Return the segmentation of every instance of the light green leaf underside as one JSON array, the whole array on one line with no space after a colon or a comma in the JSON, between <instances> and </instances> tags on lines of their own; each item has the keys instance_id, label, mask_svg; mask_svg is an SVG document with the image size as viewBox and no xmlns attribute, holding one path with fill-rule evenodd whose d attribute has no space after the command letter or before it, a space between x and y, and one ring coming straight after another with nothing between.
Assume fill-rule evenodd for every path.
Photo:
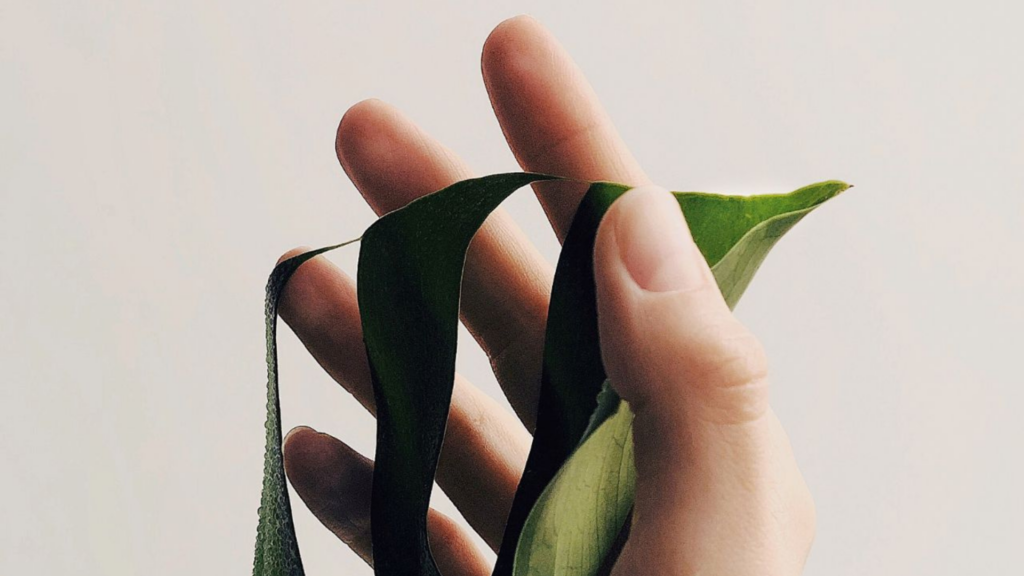
<instances>
[{"instance_id":1,"label":"light green leaf underside","mask_svg":"<svg viewBox=\"0 0 1024 576\"><path fill-rule=\"evenodd\" d=\"M606 381L589 428L580 445L544 490L527 518L517 546L513 572L514 576L590 576L608 573L614 560L609 554L622 542L633 505L635 482L635 471L630 430L633 416L626 403L617 397ZM720 289L730 308L735 306L770 250L782 236L810 211L848 188L846 183L830 181L805 187L788 194L740 197L693 193L675 193L695 240L711 267Z\"/></svg>"},{"instance_id":2,"label":"light green leaf underside","mask_svg":"<svg viewBox=\"0 0 1024 576\"><path fill-rule=\"evenodd\" d=\"M524 525L513 572L518 575L550 575L581 576L595 573L607 554L607 549L615 539L632 506L636 475L632 457L632 414L625 402L618 401L617 410L593 431L543 492Z\"/></svg>"}]
</instances>

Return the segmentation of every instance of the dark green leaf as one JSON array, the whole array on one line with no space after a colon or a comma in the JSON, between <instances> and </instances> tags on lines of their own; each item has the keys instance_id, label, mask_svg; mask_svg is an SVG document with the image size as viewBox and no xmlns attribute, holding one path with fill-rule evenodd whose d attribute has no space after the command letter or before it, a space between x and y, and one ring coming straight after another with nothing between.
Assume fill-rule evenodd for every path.
<instances>
[{"instance_id":1,"label":"dark green leaf","mask_svg":"<svg viewBox=\"0 0 1024 576\"><path fill-rule=\"evenodd\" d=\"M268 279L265 304L266 356L268 375L265 431L266 441L263 483L253 571L254 575L271 576L300 576L304 574L297 544L283 465L281 446L282 440L276 339L278 302L284 287L300 265L317 255L356 241L348 242L307 252L289 259L276 266Z\"/></svg>"},{"instance_id":2,"label":"dark green leaf","mask_svg":"<svg viewBox=\"0 0 1024 576\"><path fill-rule=\"evenodd\" d=\"M439 575L427 543L426 520L434 475L448 414L455 371L460 286L466 251L471 239L490 213L513 191L532 182L551 177L531 174L506 174L464 181L422 198L381 218L365 233L359 257L357 289L364 336L374 386L378 424L376 459L371 509L372 548L376 574L391 576L435 576Z\"/></svg>"}]
</instances>

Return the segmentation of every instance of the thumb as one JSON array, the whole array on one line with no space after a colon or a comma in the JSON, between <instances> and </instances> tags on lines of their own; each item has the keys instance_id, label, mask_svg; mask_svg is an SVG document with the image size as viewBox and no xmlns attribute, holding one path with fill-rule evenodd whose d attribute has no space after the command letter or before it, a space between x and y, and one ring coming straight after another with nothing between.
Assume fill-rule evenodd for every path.
<instances>
[{"instance_id":1,"label":"thumb","mask_svg":"<svg viewBox=\"0 0 1024 576\"><path fill-rule=\"evenodd\" d=\"M789 494L802 490L784 435L768 406L765 356L759 343L728 309L705 260L694 243L675 198L663 189L647 185L629 191L612 205L601 224L595 246L594 266L603 361L611 384L635 414L633 428L637 483L632 532L614 573L686 573L694 572L746 574L740 566L763 566L791 530L780 528L779 517L791 510ZM792 573L785 570L759 573Z\"/></svg>"},{"instance_id":2,"label":"thumb","mask_svg":"<svg viewBox=\"0 0 1024 576\"><path fill-rule=\"evenodd\" d=\"M595 272L603 358L612 385L638 415L654 417L667 426L678 424L685 411L688 421L697 420L713 424L735 424L757 420L767 411L766 360L760 344L729 310L707 264L691 236L676 199L665 190L651 185L630 190L609 209L598 233L595 248Z\"/></svg>"}]
</instances>

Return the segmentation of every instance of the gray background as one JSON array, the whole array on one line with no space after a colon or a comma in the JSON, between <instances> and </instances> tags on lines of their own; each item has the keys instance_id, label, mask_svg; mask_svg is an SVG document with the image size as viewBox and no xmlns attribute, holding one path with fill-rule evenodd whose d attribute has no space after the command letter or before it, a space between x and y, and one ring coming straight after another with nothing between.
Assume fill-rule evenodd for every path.
<instances>
[{"instance_id":1,"label":"gray background","mask_svg":"<svg viewBox=\"0 0 1024 576\"><path fill-rule=\"evenodd\" d=\"M641 162L657 182L674 189L744 192L784 191L821 179L844 178L857 187L803 222L771 257L737 312L764 341L773 363L774 400L819 506L820 527L807 575L1016 574L1024 528L1021 357L1024 139L1024 11L1017 2L667 2L663 4L510 2L470 3L274 2L4 2L0 6L0 356L0 574L245 574L250 570L260 484L264 393L262 286L278 254L296 245L321 245L358 235L373 218L335 162L333 132L346 107L375 95L397 105L485 174L516 169L489 107L479 73L479 50L489 30L503 18L528 11L546 23L579 61ZM325 375L286 329L281 337L286 425L310 423L372 455L373 421ZM308 573L370 574L301 504L295 508ZM558 248L532 195L523 192L508 207L551 259ZM459 370L498 396L483 355L465 340ZM354 248L333 259L354 272Z\"/></svg>"}]
</instances>

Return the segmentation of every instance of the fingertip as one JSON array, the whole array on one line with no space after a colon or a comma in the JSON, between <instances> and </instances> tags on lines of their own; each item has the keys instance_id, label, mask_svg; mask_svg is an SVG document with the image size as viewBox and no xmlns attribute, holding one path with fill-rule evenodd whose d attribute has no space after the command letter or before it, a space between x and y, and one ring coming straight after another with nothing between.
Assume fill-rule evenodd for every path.
<instances>
[{"instance_id":1,"label":"fingertip","mask_svg":"<svg viewBox=\"0 0 1024 576\"><path fill-rule=\"evenodd\" d=\"M284 466L287 477L298 494L313 514L326 526L364 558L369 558L369 538L370 504L372 485L372 462L339 440L327 434L318 432L306 426L300 426L291 430L283 441Z\"/></svg>"},{"instance_id":2,"label":"fingertip","mask_svg":"<svg viewBox=\"0 0 1024 576\"><path fill-rule=\"evenodd\" d=\"M397 108L373 97L353 105L345 114L339 124L335 146L339 161L346 173L370 207L379 215L398 209L420 196L447 186L456 181L470 177L471 171L452 151L428 135L414 122Z\"/></svg>"},{"instance_id":3,"label":"fingertip","mask_svg":"<svg viewBox=\"0 0 1024 576\"><path fill-rule=\"evenodd\" d=\"M318 440L319 433L311 427L305 426L298 426L291 429L284 437L282 443L282 450L286 474L293 479L293 483L298 479L305 479L313 471L320 468L320 460L322 456L322 443Z\"/></svg>"},{"instance_id":4,"label":"fingertip","mask_svg":"<svg viewBox=\"0 0 1024 576\"><path fill-rule=\"evenodd\" d=\"M291 317L291 308L290 303L292 299L288 295L295 291L295 286L301 282L297 277L303 268L299 268L290 279L278 302L277 309L279 315L287 321L288 317ZM305 246L300 246L287 251L278 258L275 264L275 268L290 259L310 251L312 248Z\"/></svg>"},{"instance_id":5,"label":"fingertip","mask_svg":"<svg viewBox=\"0 0 1024 576\"><path fill-rule=\"evenodd\" d=\"M287 445L289 441L292 437L296 435L300 435L307 431L311 431L315 432L314 428L304 425L301 425L294 427L286 433L283 439L282 444L283 446Z\"/></svg>"},{"instance_id":6,"label":"fingertip","mask_svg":"<svg viewBox=\"0 0 1024 576\"><path fill-rule=\"evenodd\" d=\"M287 251L278 258L275 264L275 266L279 265L288 260L294 257L309 251L313 248L306 246L300 246L295 248L294 248Z\"/></svg>"},{"instance_id":7,"label":"fingertip","mask_svg":"<svg viewBox=\"0 0 1024 576\"><path fill-rule=\"evenodd\" d=\"M382 115L390 111L392 107L379 98L371 97L360 101L349 107L343 115L339 123L336 136L336 142L340 157L345 149L342 145L348 141L354 136L363 136L370 132L374 122Z\"/></svg>"},{"instance_id":8,"label":"fingertip","mask_svg":"<svg viewBox=\"0 0 1024 576\"><path fill-rule=\"evenodd\" d=\"M491 104L509 146L520 165L527 171L544 172L588 180L603 180L636 184L649 181L618 134L583 72L555 36L533 17L518 16L500 23L484 42L481 58L482 73ZM559 237L564 236L582 194L551 194L534 187Z\"/></svg>"},{"instance_id":9,"label":"fingertip","mask_svg":"<svg viewBox=\"0 0 1024 576\"><path fill-rule=\"evenodd\" d=\"M387 153L388 143L392 138L391 134L396 119L401 119L401 114L396 108L377 98L369 98L352 105L344 114L337 129L335 146L338 159L346 171L351 173L352 167Z\"/></svg>"},{"instance_id":10,"label":"fingertip","mask_svg":"<svg viewBox=\"0 0 1024 576\"><path fill-rule=\"evenodd\" d=\"M367 488L366 484L372 473L370 461L344 443L328 434L319 432L307 426L299 426L290 430L283 440L284 465L286 474L302 497L315 510L329 510L342 500L361 501Z\"/></svg>"},{"instance_id":11,"label":"fingertip","mask_svg":"<svg viewBox=\"0 0 1024 576\"><path fill-rule=\"evenodd\" d=\"M491 76L491 72L499 69L503 72L502 76L512 78L520 75L515 72L528 70L530 66L525 66L543 43L537 40L544 40L551 37L550 32L535 18L524 13L507 19L498 24L490 33L484 43L481 59L481 67L486 81L498 78Z\"/></svg>"},{"instance_id":12,"label":"fingertip","mask_svg":"<svg viewBox=\"0 0 1024 576\"><path fill-rule=\"evenodd\" d=\"M348 289L351 282L345 274L326 259L316 255L297 269L289 280L278 302L278 314L294 328L300 328L307 332L314 328L321 328L326 316L326 311L332 307L331 303L325 300L324 294L327 287L342 286ZM278 265L296 256L309 252L312 248L304 245L285 252L278 260Z\"/></svg>"}]
</instances>

